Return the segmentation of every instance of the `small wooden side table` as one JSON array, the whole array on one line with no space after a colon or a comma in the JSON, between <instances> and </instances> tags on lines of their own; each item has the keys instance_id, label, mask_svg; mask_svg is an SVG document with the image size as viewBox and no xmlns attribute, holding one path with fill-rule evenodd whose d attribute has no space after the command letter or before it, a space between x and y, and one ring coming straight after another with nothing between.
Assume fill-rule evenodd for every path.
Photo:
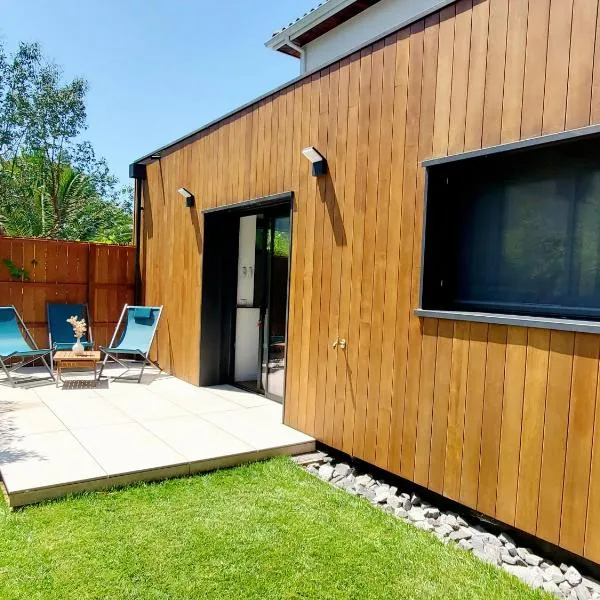
<instances>
[{"instance_id":1,"label":"small wooden side table","mask_svg":"<svg viewBox=\"0 0 600 600\"><path fill-rule=\"evenodd\" d=\"M94 382L97 382L97 365L100 361L100 351L86 351L81 354L77 354L71 351L57 351L54 356L53 360L56 365L56 387L59 387L59 383L61 379L62 370L68 368L85 369L94 370Z\"/></svg>"}]
</instances>

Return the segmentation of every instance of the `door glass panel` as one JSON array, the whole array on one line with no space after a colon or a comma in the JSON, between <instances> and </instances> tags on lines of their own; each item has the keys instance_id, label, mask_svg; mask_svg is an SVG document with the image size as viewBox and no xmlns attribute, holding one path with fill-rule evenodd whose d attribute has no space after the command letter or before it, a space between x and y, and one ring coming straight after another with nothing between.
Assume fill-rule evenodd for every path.
<instances>
[{"instance_id":1,"label":"door glass panel","mask_svg":"<svg viewBox=\"0 0 600 600\"><path fill-rule=\"evenodd\" d=\"M259 214L240 218L239 241L237 297L236 317L234 381L247 389L257 392L264 392L264 385L260 374L263 340L264 336L265 286L268 261L267 230L264 217Z\"/></svg>"},{"instance_id":2,"label":"door glass panel","mask_svg":"<svg viewBox=\"0 0 600 600\"><path fill-rule=\"evenodd\" d=\"M271 267L269 291L268 330L267 369L266 391L269 395L277 399L283 399L285 375L286 345L286 327L289 255L290 247L290 221L289 216L282 216L273 218L272 232L270 237L271 253Z\"/></svg>"},{"instance_id":3,"label":"door glass panel","mask_svg":"<svg viewBox=\"0 0 600 600\"><path fill-rule=\"evenodd\" d=\"M274 400L283 401L285 374L287 303L290 242L290 216L278 216L272 213L262 213L240 218L237 295L236 313L234 382L238 385L253 392L264 393Z\"/></svg>"}]
</instances>

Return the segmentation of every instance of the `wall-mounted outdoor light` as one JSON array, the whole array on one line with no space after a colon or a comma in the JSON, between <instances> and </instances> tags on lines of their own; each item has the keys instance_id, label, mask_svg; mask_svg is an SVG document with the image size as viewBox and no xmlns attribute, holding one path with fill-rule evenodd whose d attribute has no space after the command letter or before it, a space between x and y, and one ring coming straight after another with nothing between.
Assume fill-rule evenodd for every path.
<instances>
[{"instance_id":1,"label":"wall-mounted outdoor light","mask_svg":"<svg viewBox=\"0 0 600 600\"><path fill-rule=\"evenodd\" d=\"M327 174L327 160L313 147L308 147L302 150L302 154L311 162L312 166L312 175L317 177Z\"/></svg>"},{"instance_id":2,"label":"wall-mounted outdoor light","mask_svg":"<svg viewBox=\"0 0 600 600\"><path fill-rule=\"evenodd\" d=\"M180 195L185 198L186 206L186 207L190 208L194 206L194 202L195 200L194 195L185 188L182 187L177 190Z\"/></svg>"}]
</instances>

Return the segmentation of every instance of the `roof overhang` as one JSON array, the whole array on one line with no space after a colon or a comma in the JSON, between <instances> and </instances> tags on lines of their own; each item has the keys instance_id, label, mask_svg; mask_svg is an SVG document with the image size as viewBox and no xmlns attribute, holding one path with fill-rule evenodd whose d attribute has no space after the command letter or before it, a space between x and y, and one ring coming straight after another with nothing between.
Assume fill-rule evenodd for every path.
<instances>
[{"instance_id":1,"label":"roof overhang","mask_svg":"<svg viewBox=\"0 0 600 600\"><path fill-rule=\"evenodd\" d=\"M331 30L375 4L381 0L329 0L273 35L265 44L268 48L299 58L301 57L301 48L310 42Z\"/></svg>"}]
</instances>

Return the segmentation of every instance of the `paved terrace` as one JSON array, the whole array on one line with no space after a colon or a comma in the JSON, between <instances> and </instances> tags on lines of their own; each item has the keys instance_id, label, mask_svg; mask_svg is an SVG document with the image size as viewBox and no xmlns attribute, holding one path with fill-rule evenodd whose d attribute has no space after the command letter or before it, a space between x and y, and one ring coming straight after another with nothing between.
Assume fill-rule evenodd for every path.
<instances>
[{"instance_id":1,"label":"paved terrace","mask_svg":"<svg viewBox=\"0 0 600 600\"><path fill-rule=\"evenodd\" d=\"M315 446L312 438L282 424L282 406L263 397L228 386L198 388L172 377L152 375L151 371L142 384L127 382L102 382L98 388L74 389L58 388L51 384L12 388L0 384L0 472L7 501L15 507L86 490L96 490L136 482L182 476L258 460L280 454L295 454L311 451Z\"/></svg>"}]
</instances>

